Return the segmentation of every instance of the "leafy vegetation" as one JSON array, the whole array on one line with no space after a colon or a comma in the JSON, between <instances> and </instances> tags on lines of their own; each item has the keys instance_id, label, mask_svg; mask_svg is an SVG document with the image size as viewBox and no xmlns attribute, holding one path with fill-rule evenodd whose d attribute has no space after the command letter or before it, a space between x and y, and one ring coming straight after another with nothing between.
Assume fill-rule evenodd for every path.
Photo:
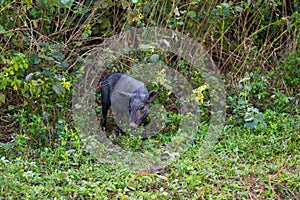
<instances>
[{"instance_id":1,"label":"leafy vegetation","mask_svg":"<svg viewBox=\"0 0 300 200\"><path fill-rule=\"evenodd\" d=\"M299 105L300 83L300 17L298 1L207 1L203 0L185 1L154 0L150 1L82 1L64 0L16 1L2 0L0 7L0 187L0 198L6 199L23 198L27 199L42 198L77 199L81 198L110 199L264 199L299 199L300 189L299 147L300 143ZM125 166L101 162L97 156L85 151L71 112L73 85L83 66L83 62L93 48L112 36L131 27L146 28L155 26L176 30L192 38L204 47L212 58L223 75L227 92L226 111L226 123L216 145L203 156L200 150L210 122L210 111L209 86L198 71L188 62L174 53L153 49L142 51L131 51L116 59L106 67L105 75L113 71L125 72L137 66L145 66L149 63L163 64L183 74L193 86L193 99L199 103L200 115L194 117L202 120L193 144L189 146L185 154L177 158L170 165L160 169L135 171ZM168 80L162 70L156 80L147 84L149 88L158 90L160 94L156 101L164 106L167 111L165 127L157 136L146 140L134 137L108 135L115 144L134 152L152 151L158 146L171 140L176 132L183 117L180 114L176 97L170 88L164 85ZM99 117L101 112L99 107L95 109Z\"/></svg>"}]
</instances>

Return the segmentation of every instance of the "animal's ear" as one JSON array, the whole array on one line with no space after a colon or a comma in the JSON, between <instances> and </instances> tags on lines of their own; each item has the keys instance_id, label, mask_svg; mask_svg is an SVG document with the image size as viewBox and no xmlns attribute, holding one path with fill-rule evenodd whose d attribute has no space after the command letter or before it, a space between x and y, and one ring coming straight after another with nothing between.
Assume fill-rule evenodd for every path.
<instances>
[{"instance_id":1,"label":"animal's ear","mask_svg":"<svg viewBox=\"0 0 300 200\"><path fill-rule=\"evenodd\" d=\"M131 96L131 94L126 92L119 91L119 95L120 94L128 98L132 97Z\"/></svg>"},{"instance_id":2,"label":"animal's ear","mask_svg":"<svg viewBox=\"0 0 300 200\"><path fill-rule=\"evenodd\" d=\"M147 101L151 103L155 98L157 95L157 91L155 90L153 90L149 92L147 96Z\"/></svg>"}]
</instances>

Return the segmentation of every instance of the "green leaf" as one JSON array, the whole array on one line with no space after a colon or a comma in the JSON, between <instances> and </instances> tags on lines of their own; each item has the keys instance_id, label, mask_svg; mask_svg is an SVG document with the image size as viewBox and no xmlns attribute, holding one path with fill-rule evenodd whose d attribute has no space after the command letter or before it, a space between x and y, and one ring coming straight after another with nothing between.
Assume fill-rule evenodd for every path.
<instances>
[{"instance_id":1,"label":"green leaf","mask_svg":"<svg viewBox=\"0 0 300 200\"><path fill-rule=\"evenodd\" d=\"M211 14L216 14L220 12L220 10L215 8L214 9L213 8L211 12L213 13Z\"/></svg>"},{"instance_id":2,"label":"green leaf","mask_svg":"<svg viewBox=\"0 0 300 200\"><path fill-rule=\"evenodd\" d=\"M194 18L197 16L196 12L194 11L189 11L187 14L189 17Z\"/></svg>"},{"instance_id":3,"label":"green leaf","mask_svg":"<svg viewBox=\"0 0 300 200\"><path fill-rule=\"evenodd\" d=\"M49 117L50 116L52 116L47 112L43 112L43 119L45 119Z\"/></svg>"},{"instance_id":4,"label":"green leaf","mask_svg":"<svg viewBox=\"0 0 300 200\"><path fill-rule=\"evenodd\" d=\"M0 148L1 148L7 151L8 150L12 149L12 145L0 142Z\"/></svg>"},{"instance_id":5,"label":"green leaf","mask_svg":"<svg viewBox=\"0 0 300 200\"><path fill-rule=\"evenodd\" d=\"M32 15L33 19L37 19L40 15L40 10L39 12L36 8L32 8L29 13L31 17Z\"/></svg>"},{"instance_id":6,"label":"green leaf","mask_svg":"<svg viewBox=\"0 0 300 200\"><path fill-rule=\"evenodd\" d=\"M238 82L241 83L242 83L247 81L251 79L249 77L245 77Z\"/></svg>"},{"instance_id":7,"label":"green leaf","mask_svg":"<svg viewBox=\"0 0 300 200\"><path fill-rule=\"evenodd\" d=\"M38 44L42 47L48 46L48 43L44 41L39 41Z\"/></svg>"},{"instance_id":8,"label":"green leaf","mask_svg":"<svg viewBox=\"0 0 300 200\"><path fill-rule=\"evenodd\" d=\"M0 27L0 33L3 32L5 32L5 30L3 26L1 24Z\"/></svg>"},{"instance_id":9,"label":"green leaf","mask_svg":"<svg viewBox=\"0 0 300 200\"><path fill-rule=\"evenodd\" d=\"M229 10L225 8L225 9L222 10L222 13L225 15L230 15L230 11Z\"/></svg>"},{"instance_id":10,"label":"green leaf","mask_svg":"<svg viewBox=\"0 0 300 200\"><path fill-rule=\"evenodd\" d=\"M88 38L89 34L85 32L82 34L82 38Z\"/></svg>"},{"instance_id":11,"label":"green leaf","mask_svg":"<svg viewBox=\"0 0 300 200\"><path fill-rule=\"evenodd\" d=\"M65 69L69 67L69 64L66 62L61 62L60 66L61 65L64 69L65 67Z\"/></svg>"},{"instance_id":12,"label":"green leaf","mask_svg":"<svg viewBox=\"0 0 300 200\"><path fill-rule=\"evenodd\" d=\"M82 46L82 42L76 42L76 46Z\"/></svg>"},{"instance_id":13,"label":"green leaf","mask_svg":"<svg viewBox=\"0 0 300 200\"><path fill-rule=\"evenodd\" d=\"M154 63L159 61L159 55L157 54L153 54L150 58L151 62L153 62Z\"/></svg>"},{"instance_id":14,"label":"green leaf","mask_svg":"<svg viewBox=\"0 0 300 200\"><path fill-rule=\"evenodd\" d=\"M102 29L104 29L110 26L110 20L108 18L104 18L102 21L101 26Z\"/></svg>"},{"instance_id":15,"label":"green leaf","mask_svg":"<svg viewBox=\"0 0 300 200\"><path fill-rule=\"evenodd\" d=\"M60 52L53 52L52 55L53 58L59 61L63 60L64 58L64 54L63 54Z\"/></svg>"},{"instance_id":16,"label":"green leaf","mask_svg":"<svg viewBox=\"0 0 300 200\"><path fill-rule=\"evenodd\" d=\"M252 86L249 84L248 84L245 86L245 90L250 91L252 90Z\"/></svg>"},{"instance_id":17,"label":"green leaf","mask_svg":"<svg viewBox=\"0 0 300 200\"><path fill-rule=\"evenodd\" d=\"M243 105L247 103L243 100L239 99L238 102L239 105Z\"/></svg>"},{"instance_id":18,"label":"green leaf","mask_svg":"<svg viewBox=\"0 0 300 200\"><path fill-rule=\"evenodd\" d=\"M83 62L83 58L80 56L79 55L76 59L77 62Z\"/></svg>"},{"instance_id":19,"label":"green leaf","mask_svg":"<svg viewBox=\"0 0 300 200\"><path fill-rule=\"evenodd\" d=\"M72 4L73 4L73 0L60 0L60 1L63 6L63 7L67 8L71 8Z\"/></svg>"},{"instance_id":20,"label":"green leaf","mask_svg":"<svg viewBox=\"0 0 300 200\"><path fill-rule=\"evenodd\" d=\"M42 73L43 74L48 77L52 74L51 73L49 70L43 70Z\"/></svg>"},{"instance_id":21,"label":"green leaf","mask_svg":"<svg viewBox=\"0 0 300 200\"><path fill-rule=\"evenodd\" d=\"M25 0L26 6L27 6L27 10L30 10L28 9L32 8L33 1L31 0Z\"/></svg>"},{"instance_id":22,"label":"green leaf","mask_svg":"<svg viewBox=\"0 0 300 200\"><path fill-rule=\"evenodd\" d=\"M9 112L10 111L15 109L15 106L11 105L9 105L8 108Z\"/></svg>"},{"instance_id":23,"label":"green leaf","mask_svg":"<svg viewBox=\"0 0 300 200\"><path fill-rule=\"evenodd\" d=\"M246 122L244 126L248 128L254 129L253 128L258 125L258 120L256 119L252 120L254 121L250 121Z\"/></svg>"},{"instance_id":24,"label":"green leaf","mask_svg":"<svg viewBox=\"0 0 300 200\"><path fill-rule=\"evenodd\" d=\"M5 35L6 37L10 37L14 35L14 33L10 32Z\"/></svg>"},{"instance_id":25,"label":"green leaf","mask_svg":"<svg viewBox=\"0 0 300 200\"><path fill-rule=\"evenodd\" d=\"M36 54L32 54L31 59L33 62L33 64L39 64L40 62L40 60L37 54L35 53Z\"/></svg>"},{"instance_id":26,"label":"green leaf","mask_svg":"<svg viewBox=\"0 0 300 200\"><path fill-rule=\"evenodd\" d=\"M32 79L35 74L36 73L31 73L27 75L25 79L25 81L28 81Z\"/></svg>"},{"instance_id":27,"label":"green leaf","mask_svg":"<svg viewBox=\"0 0 300 200\"><path fill-rule=\"evenodd\" d=\"M4 94L0 94L0 103L5 103L5 100L6 96Z\"/></svg>"},{"instance_id":28,"label":"green leaf","mask_svg":"<svg viewBox=\"0 0 300 200\"><path fill-rule=\"evenodd\" d=\"M221 3L221 6L224 8L229 8L230 6L230 4L226 3Z\"/></svg>"},{"instance_id":29,"label":"green leaf","mask_svg":"<svg viewBox=\"0 0 300 200\"><path fill-rule=\"evenodd\" d=\"M64 119L60 119L59 118L58 123L61 124L65 123L65 120Z\"/></svg>"},{"instance_id":30,"label":"green leaf","mask_svg":"<svg viewBox=\"0 0 300 200\"><path fill-rule=\"evenodd\" d=\"M54 90L56 94L60 95L64 93L65 91L61 84L59 83L57 83L53 85L52 88Z\"/></svg>"},{"instance_id":31,"label":"green leaf","mask_svg":"<svg viewBox=\"0 0 300 200\"><path fill-rule=\"evenodd\" d=\"M237 12L242 12L243 10L244 9L239 6L236 6L235 9Z\"/></svg>"}]
</instances>

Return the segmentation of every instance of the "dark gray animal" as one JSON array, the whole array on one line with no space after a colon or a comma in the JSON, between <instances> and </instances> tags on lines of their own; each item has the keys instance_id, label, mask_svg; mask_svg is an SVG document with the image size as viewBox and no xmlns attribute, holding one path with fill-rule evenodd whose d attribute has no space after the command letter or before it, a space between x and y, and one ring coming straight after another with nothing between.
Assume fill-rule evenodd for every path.
<instances>
[{"instance_id":1,"label":"dark gray animal","mask_svg":"<svg viewBox=\"0 0 300 200\"><path fill-rule=\"evenodd\" d=\"M157 95L157 91L153 90L149 92L146 87L145 84L125 74L121 73L112 73L103 80L101 84L101 88L102 94L101 93L102 105L102 115L101 126L106 128L106 123L107 113L110 106L115 117L115 121L120 129L124 130L124 123L132 129L138 128L141 124L145 123L145 120L149 113L150 109L150 105Z\"/></svg>"}]
</instances>

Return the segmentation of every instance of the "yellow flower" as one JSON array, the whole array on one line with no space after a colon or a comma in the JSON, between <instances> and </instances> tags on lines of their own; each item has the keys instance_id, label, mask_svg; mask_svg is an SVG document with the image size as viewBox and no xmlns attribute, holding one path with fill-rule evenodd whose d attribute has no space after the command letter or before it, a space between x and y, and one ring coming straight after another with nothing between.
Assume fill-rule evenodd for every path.
<instances>
[{"instance_id":1,"label":"yellow flower","mask_svg":"<svg viewBox=\"0 0 300 200\"><path fill-rule=\"evenodd\" d=\"M207 85L203 85L193 90L192 93L191 98L195 101L200 104L203 104L204 100L204 98L203 91L209 88L209 86Z\"/></svg>"},{"instance_id":2,"label":"yellow flower","mask_svg":"<svg viewBox=\"0 0 300 200\"><path fill-rule=\"evenodd\" d=\"M16 85L14 85L13 89L16 91L18 91L18 86Z\"/></svg>"},{"instance_id":3,"label":"yellow flower","mask_svg":"<svg viewBox=\"0 0 300 200\"><path fill-rule=\"evenodd\" d=\"M71 84L68 80L67 82L65 78L62 78L62 85L65 89L69 91L71 86Z\"/></svg>"},{"instance_id":4,"label":"yellow flower","mask_svg":"<svg viewBox=\"0 0 300 200\"><path fill-rule=\"evenodd\" d=\"M156 86L160 85L164 86L167 91L167 93L169 96L172 92L172 88L169 84L167 79L166 78L166 74L165 69L161 69L163 70L157 72L156 76L156 80L151 83L154 83L152 84Z\"/></svg>"},{"instance_id":5,"label":"yellow flower","mask_svg":"<svg viewBox=\"0 0 300 200\"><path fill-rule=\"evenodd\" d=\"M165 69L162 69L159 73L158 71L156 78L157 76L156 82L157 82L162 85L163 85L167 82L166 77Z\"/></svg>"}]
</instances>

